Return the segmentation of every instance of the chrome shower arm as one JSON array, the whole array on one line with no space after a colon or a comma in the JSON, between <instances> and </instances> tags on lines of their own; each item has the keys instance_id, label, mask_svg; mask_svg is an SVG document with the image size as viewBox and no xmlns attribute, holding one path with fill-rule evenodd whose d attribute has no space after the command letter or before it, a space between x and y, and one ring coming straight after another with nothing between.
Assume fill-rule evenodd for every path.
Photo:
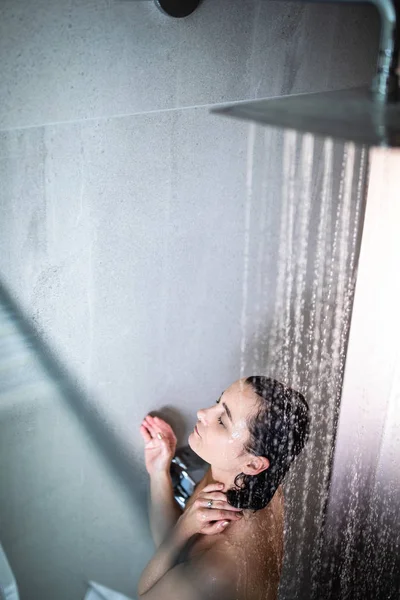
<instances>
[{"instance_id":1,"label":"chrome shower arm","mask_svg":"<svg viewBox=\"0 0 400 600\"><path fill-rule=\"evenodd\" d=\"M381 36L378 60L377 72L373 86L373 90L378 97L382 97L385 101L398 101L399 89L399 76L398 72L399 62L399 33L398 29L399 23L398 19L399 5L397 1L397 8L392 0L371 0L378 10L381 17Z\"/></svg>"},{"instance_id":2,"label":"chrome shower arm","mask_svg":"<svg viewBox=\"0 0 400 600\"><path fill-rule=\"evenodd\" d=\"M385 101L398 101L399 97L399 77L398 73L399 61L399 32L398 28L399 24L399 4L398 0L367 0L375 6L380 14L381 22L381 30L379 54L378 58L377 73L373 85L373 91L377 96ZM348 0L337 0L341 2ZM361 2L366 0L356 0Z\"/></svg>"},{"instance_id":3,"label":"chrome shower arm","mask_svg":"<svg viewBox=\"0 0 400 600\"><path fill-rule=\"evenodd\" d=\"M372 90L376 98L384 101L395 102L399 101L400 97L399 86L399 52L400 38L399 31L400 9L400 0L300 0L304 2L321 2L354 4L367 3L373 4L377 9L380 15L381 23L381 30L379 54L378 59L377 72L372 86Z\"/></svg>"}]
</instances>

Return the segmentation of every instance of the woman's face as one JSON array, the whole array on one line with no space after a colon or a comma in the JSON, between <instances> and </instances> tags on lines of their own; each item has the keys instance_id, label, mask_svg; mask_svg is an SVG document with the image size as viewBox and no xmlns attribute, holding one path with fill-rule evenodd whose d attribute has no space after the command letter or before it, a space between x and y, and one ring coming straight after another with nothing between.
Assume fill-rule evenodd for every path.
<instances>
[{"instance_id":1,"label":"woman's face","mask_svg":"<svg viewBox=\"0 0 400 600\"><path fill-rule=\"evenodd\" d=\"M245 379L241 379L231 385L211 407L197 411L198 420L195 428L189 437L188 442L193 451L218 470L234 473L246 472L242 469L250 455L245 456L243 447L249 438L249 431L247 425L248 418L255 413L259 405L259 398L248 384L244 384Z\"/></svg>"}]
</instances>

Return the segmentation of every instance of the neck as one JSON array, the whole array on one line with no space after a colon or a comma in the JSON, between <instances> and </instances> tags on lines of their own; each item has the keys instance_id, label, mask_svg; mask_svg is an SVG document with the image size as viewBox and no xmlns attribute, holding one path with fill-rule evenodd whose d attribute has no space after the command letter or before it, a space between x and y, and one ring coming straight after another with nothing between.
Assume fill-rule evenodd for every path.
<instances>
[{"instance_id":1,"label":"neck","mask_svg":"<svg viewBox=\"0 0 400 600\"><path fill-rule=\"evenodd\" d=\"M225 471L220 471L211 466L207 472L207 485L214 483L224 483L224 488L220 491L225 492L234 486L234 478L236 477L230 474Z\"/></svg>"},{"instance_id":2,"label":"neck","mask_svg":"<svg viewBox=\"0 0 400 600\"><path fill-rule=\"evenodd\" d=\"M237 474L235 475L230 474L225 471L219 471L214 468L211 465L206 474L206 485L213 483L223 483L224 487L221 491L225 494L230 488L234 487L234 480ZM255 514L251 509L242 509L242 511L246 521Z\"/></svg>"}]
</instances>

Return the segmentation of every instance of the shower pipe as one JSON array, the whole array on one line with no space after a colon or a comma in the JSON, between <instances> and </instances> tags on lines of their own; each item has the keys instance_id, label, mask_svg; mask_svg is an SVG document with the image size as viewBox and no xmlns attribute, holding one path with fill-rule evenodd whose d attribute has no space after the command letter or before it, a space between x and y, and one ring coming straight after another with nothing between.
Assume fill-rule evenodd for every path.
<instances>
[{"instance_id":1,"label":"shower pipe","mask_svg":"<svg viewBox=\"0 0 400 600\"><path fill-rule=\"evenodd\" d=\"M400 45L399 33L400 0L300 0L303 2L321 2L355 4L365 3L373 4L377 9L379 13L381 22L381 32L379 54L378 59L377 72L372 85L372 91L376 99L385 103L390 102L397 102L400 100L399 81L399 43Z\"/></svg>"},{"instance_id":2,"label":"shower pipe","mask_svg":"<svg viewBox=\"0 0 400 600\"><path fill-rule=\"evenodd\" d=\"M399 102L399 33L398 29L399 23L398 19L399 3L397 0L397 7L392 0L371 0L376 7L381 16L381 37L378 61L377 73L373 87L373 91L380 97L387 101Z\"/></svg>"}]
</instances>

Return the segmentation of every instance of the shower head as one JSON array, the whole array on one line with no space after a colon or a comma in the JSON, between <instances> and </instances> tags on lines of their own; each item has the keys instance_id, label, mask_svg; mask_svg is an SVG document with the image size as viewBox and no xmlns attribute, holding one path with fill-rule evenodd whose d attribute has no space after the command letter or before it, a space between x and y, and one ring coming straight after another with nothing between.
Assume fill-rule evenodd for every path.
<instances>
[{"instance_id":1,"label":"shower head","mask_svg":"<svg viewBox=\"0 0 400 600\"><path fill-rule=\"evenodd\" d=\"M367 89L357 88L355 89L320 93L302 94L249 102L240 103L230 106L214 109L213 112L256 122L260 124L312 133L316 135L330 137L370 146L377 146L400 147L400 103L385 103L377 99L372 92Z\"/></svg>"},{"instance_id":2,"label":"shower head","mask_svg":"<svg viewBox=\"0 0 400 600\"><path fill-rule=\"evenodd\" d=\"M260 124L292 129L370 146L400 147L400 99L399 76L399 44L400 0L371 0L381 14L381 38L377 72L371 88L358 88L329 92L302 94L239 103L215 109L211 112L253 121ZM351 0L351 3L364 2L364 0ZM318 0L324 2L330 0Z\"/></svg>"}]
</instances>

